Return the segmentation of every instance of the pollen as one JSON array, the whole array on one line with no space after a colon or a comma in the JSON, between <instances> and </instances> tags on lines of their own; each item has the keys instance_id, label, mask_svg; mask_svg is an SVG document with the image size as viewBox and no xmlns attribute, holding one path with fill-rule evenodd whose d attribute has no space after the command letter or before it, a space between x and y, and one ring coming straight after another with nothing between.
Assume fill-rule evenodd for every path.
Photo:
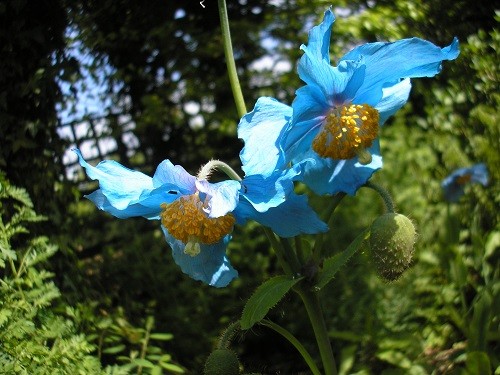
<instances>
[{"instance_id":1,"label":"pollen","mask_svg":"<svg viewBox=\"0 0 500 375\"><path fill-rule=\"evenodd\" d=\"M350 159L359 154L361 150L371 146L378 133L379 113L376 109L366 104L361 105L351 104L352 105L333 108L328 114L325 119L322 127L312 144L313 150L321 156L339 160L340 159Z\"/></svg>"},{"instance_id":2,"label":"pollen","mask_svg":"<svg viewBox=\"0 0 500 375\"><path fill-rule=\"evenodd\" d=\"M181 241L189 246L188 253L193 256L199 254L199 243L208 245L217 243L225 236L231 232L235 222L235 217L231 214L227 214L221 217L215 218L209 218L204 210L204 204L197 193L191 195L183 196L169 204L162 203L161 223L173 237Z\"/></svg>"}]
</instances>

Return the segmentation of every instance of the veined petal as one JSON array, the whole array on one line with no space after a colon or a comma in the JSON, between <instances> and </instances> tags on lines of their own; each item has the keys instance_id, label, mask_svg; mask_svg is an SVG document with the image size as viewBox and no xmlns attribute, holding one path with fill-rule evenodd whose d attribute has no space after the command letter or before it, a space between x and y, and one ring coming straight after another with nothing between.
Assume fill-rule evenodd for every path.
<instances>
[{"instance_id":1,"label":"veined petal","mask_svg":"<svg viewBox=\"0 0 500 375\"><path fill-rule=\"evenodd\" d=\"M382 89L382 98L375 107L379 112L380 117L379 120L380 125L383 125L387 119L391 116L398 110L407 102L410 92L411 88L411 84L410 79L405 79L391 86Z\"/></svg>"},{"instance_id":2,"label":"veined petal","mask_svg":"<svg viewBox=\"0 0 500 375\"><path fill-rule=\"evenodd\" d=\"M294 124L318 118L321 122L322 121L326 113L331 107L323 93L317 85L307 85L300 88L296 91L296 97L292 104L293 114L294 114L292 123Z\"/></svg>"},{"instance_id":3,"label":"veined petal","mask_svg":"<svg viewBox=\"0 0 500 375\"><path fill-rule=\"evenodd\" d=\"M310 151L312 142L318 133L325 117L317 117L312 119L296 123L290 124L286 136L283 140L284 148L286 153L287 161L300 162L306 154Z\"/></svg>"},{"instance_id":4,"label":"veined petal","mask_svg":"<svg viewBox=\"0 0 500 375\"><path fill-rule=\"evenodd\" d=\"M288 195L293 191L294 187L293 181L297 179L297 177L303 173L299 165L282 171L278 171L269 177L265 177L261 175L251 175L246 177L242 182L242 190L239 194L245 198L245 200L252 204L256 211L263 212L267 211L270 208L275 207L286 201Z\"/></svg>"},{"instance_id":5,"label":"veined petal","mask_svg":"<svg viewBox=\"0 0 500 375\"><path fill-rule=\"evenodd\" d=\"M362 59L345 61L341 62L338 67L333 67L324 60L320 60L312 56L310 51L306 47L302 46L304 53L298 64L298 72L299 76L306 84L317 86L323 93L329 103L333 105L338 104L342 104L344 101L352 99L352 96L347 98L346 94L355 91L351 88L350 83L354 76L353 84L360 86L360 80L364 75L364 70L357 72L362 65Z\"/></svg>"},{"instance_id":6,"label":"veined petal","mask_svg":"<svg viewBox=\"0 0 500 375\"><path fill-rule=\"evenodd\" d=\"M195 280L201 281L209 285L216 287L226 287L232 280L238 276L238 272L233 268L225 254L226 249L230 239L229 235L224 237L219 243L212 245L201 245L201 251L197 256L192 256L184 253L185 244L171 236L166 229L162 226L165 237L172 250L172 254L175 262L181 269L186 274Z\"/></svg>"},{"instance_id":7,"label":"veined petal","mask_svg":"<svg viewBox=\"0 0 500 375\"><path fill-rule=\"evenodd\" d=\"M151 220L155 219L159 219L159 215L161 211L160 205L163 203L171 203L180 196L178 195L169 193L163 189L155 189L144 199L137 203L132 204L123 209L118 209L114 207L103 193L101 189L99 189L84 197L93 202L99 209L109 213L118 218L122 219L141 216Z\"/></svg>"},{"instance_id":8,"label":"veined petal","mask_svg":"<svg viewBox=\"0 0 500 375\"><path fill-rule=\"evenodd\" d=\"M208 199L208 203L206 210L210 218L215 218L223 216L229 212L232 212L238 203L239 197L239 192L241 188L241 182L232 180L229 180L212 184L205 180L196 180L195 184L199 191L207 195Z\"/></svg>"},{"instance_id":9,"label":"veined petal","mask_svg":"<svg viewBox=\"0 0 500 375\"><path fill-rule=\"evenodd\" d=\"M330 61L329 51L330 43L330 39L332 26L335 20L335 17L331 9L327 9L324 14L324 19L319 25L314 27L309 31L307 49L311 52L312 56L320 60L325 60L329 65Z\"/></svg>"},{"instance_id":10,"label":"veined petal","mask_svg":"<svg viewBox=\"0 0 500 375\"><path fill-rule=\"evenodd\" d=\"M163 160L158 166L153 177L153 185L156 187L167 184L174 186L176 186L180 193L184 195L192 194L196 191L195 182L196 178L187 172L182 166L178 165L174 165L168 160Z\"/></svg>"},{"instance_id":11,"label":"veined petal","mask_svg":"<svg viewBox=\"0 0 500 375\"><path fill-rule=\"evenodd\" d=\"M292 192L281 205L269 209L265 212L259 212L248 202L244 200L241 201L234 213L238 222L243 223L250 219L258 222L270 228L278 235L286 238L296 236L302 234L313 234L327 231L328 227L325 223L321 221L317 215L307 203L307 197L304 195L297 195Z\"/></svg>"},{"instance_id":12,"label":"veined petal","mask_svg":"<svg viewBox=\"0 0 500 375\"><path fill-rule=\"evenodd\" d=\"M304 182L307 185L316 193L320 195L327 194L334 194L340 192L344 192L353 196L359 188L366 183L373 173L382 167L382 158L380 155L379 142L377 138L368 150L372 156L372 163L365 165L360 164L356 158L345 160L335 160L328 158L320 158L318 155L314 156L314 162L308 164L308 168L305 169ZM311 151L311 155L315 152Z\"/></svg>"},{"instance_id":13,"label":"veined petal","mask_svg":"<svg viewBox=\"0 0 500 375\"><path fill-rule=\"evenodd\" d=\"M286 126L292 114L292 108L273 99L266 97L262 97L257 102L253 111L243 116L238 126L238 137L244 141L245 145L240 154L240 158L243 164L242 168L246 175L260 174L266 176L272 174L274 170L281 167L284 158L282 149L279 141Z\"/></svg>"},{"instance_id":14,"label":"veined petal","mask_svg":"<svg viewBox=\"0 0 500 375\"><path fill-rule=\"evenodd\" d=\"M154 188L152 178L140 172L129 169L117 162L112 160L101 161L95 168L85 161L80 151L74 148L74 152L78 155L80 165L85 169L89 178L99 181L99 185L103 195L106 197L110 204L118 210L124 210L131 205L139 202L147 197Z\"/></svg>"},{"instance_id":15,"label":"veined petal","mask_svg":"<svg viewBox=\"0 0 500 375\"><path fill-rule=\"evenodd\" d=\"M370 105L370 96L377 95L387 83L397 82L401 79L405 78L424 77L431 77L440 72L442 61L455 59L459 55L458 44L458 40L455 38L450 46L443 48L438 47L430 42L417 38L411 38L409 39L404 39L391 43L384 43L380 42L364 44L355 48L344 56L341 61L357 60L362 57L366 66L366 73L364 82L359 89L355 99L356 103L366 102Z\"/></svg>"}]
</instances>

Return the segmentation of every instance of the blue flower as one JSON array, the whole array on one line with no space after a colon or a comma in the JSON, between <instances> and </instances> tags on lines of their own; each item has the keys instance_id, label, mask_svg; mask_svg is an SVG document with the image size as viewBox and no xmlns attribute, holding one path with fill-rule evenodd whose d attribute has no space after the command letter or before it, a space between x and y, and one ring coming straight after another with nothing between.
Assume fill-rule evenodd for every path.
<instances>
[{"instance_id":1,"label":"blue flower","mask_svg":"<svg viewBox=\"0 0 500 375\"><path fill-rule=\"evenodd\" d=\"M84 160L79 150L75 150L79 158L80 165L84 167L89 178L99 181L99 189L86 196L100 209L120 218L125 218L141 216L150 219L161 220L164 235L171 248L174 260L186 274L195 279L216 287L224 287L238 275L237 271L232 267L225 253L235 221L234 217L231 213L238 203L239 193L242 185L237 181L227 181L211 184L204 180L199 180L187 172L180 166L174 165L168 160L164 160L157 168L153 178L140 172L129 169L112 160L106 160L93 167Z\"/></svg>"},{"instance_id":2,"label":"blue flower","mask_svg":"<svg viewBox=\"0 0 500 375\"><path fill-rule=\"evenodd\" d=\"M457 202L462 195L464 195L464 189L467 184L472 183L479 183L485 186L488 184L489 177L487 169L485 164L480 163L468 168L463 168L457 169L443 180L441 184L445 199L450 202Z\"/></svg>"},{"instance_id":3,"label":"blue flower","mask_svg":"<svg viewBox=\"0 0 500 375\"><path fill-rule=\"evenodd\" d=\"M287 162L298 163L305 159L312 159L305 169L304 182L317 194L331 194L342 191L353 195L382 165L378 137L379 127L407 101L411 88L410 77L431 77L440 72L442 61L455 59L458 55L458 41L455 37L450 47L440 48L429 42L418 38L405 39L392 43L370 43L358 46L341 58L337 66L331 66L329 51L331 28L335 19L331 10L327 10L322 23L311 30L307 46L300 46L304 53L298 64L298 75L307 84L297 90L295 99L292 105L293 114L286 128L274 129L280 133L280 158L284 154Z\"/></svg>"},{"instance_id":4,"label":"blue flower","mask_svg":"<svg viewBox=\"0 0 500 375\"><path fill-rule=\"evenodd\" d=\"M149 219L161 221L161 228L172 251L174 260L180 267L182 271L194 279L216 287L224 287L238 275L226 256L226 250L235 223L242 224L249 220L255 220L269 227L280 236L289 237L304 233L315 233L328 230L326 226L309 207L305 198L297 196L293 193L293 180L302 173L300 166L284 171L280 170L266 177L259 175L248 175L241 181L229 180L217 183L212 183L191 175L182 167L165 160L158 166L153 177L127 168L112 160L104 160L94 167L85 161L79 150L75 150L78 156L80 164L86 171L89 178L99 181L99 189L86 196L90 200L100 209L120 218L125 218L141 216Z\"/></svg>"}]
</instances>

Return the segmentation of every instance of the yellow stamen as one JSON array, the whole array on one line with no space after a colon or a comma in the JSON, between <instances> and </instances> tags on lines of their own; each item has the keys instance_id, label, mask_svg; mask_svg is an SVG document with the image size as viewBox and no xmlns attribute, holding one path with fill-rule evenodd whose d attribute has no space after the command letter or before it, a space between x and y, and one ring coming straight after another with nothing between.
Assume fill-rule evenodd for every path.
<instances>
[{"instance_id":1,"label":"yellow stamen","mask_svg":"<svg viewBox=\"0 0 500 375\"><path fill-rule=\"evenodd\" d=\"M314 151L323 157L329 157L335 159L351 159L360 153L360 150L370 147L373 141L377 136L378 132L379 114L376 109L367 104L359 105L352 104L352 105L332 109L325 118L322 128L313 141L312 146Z\"/></svg>"},{"instance_id":2,"label":"yellow stamen","mask_svg":"<svg viewBox=\"0 0 500 375\"><path fill-rule=\"evenodd\" d=\"M204 206L197 193L191 195L183 196L169 204L163 203L161 206L163 210L161 214L161 223L173 237L185 243L186 244L185 253L195 257L200 251L199 243L208 245L217 243L225 236L231 232L235 222L235 217L231 214L227 214L221 217L215 218L209 218L203 209Z\"/></svg>"}]
</instances>

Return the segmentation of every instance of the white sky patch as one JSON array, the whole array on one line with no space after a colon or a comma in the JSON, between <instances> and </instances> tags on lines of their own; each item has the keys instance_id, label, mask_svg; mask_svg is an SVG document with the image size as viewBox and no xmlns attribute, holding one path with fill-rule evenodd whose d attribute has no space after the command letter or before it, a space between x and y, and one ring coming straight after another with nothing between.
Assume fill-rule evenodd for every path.
<instances>
[{"instance_id":1,"label":"white sky patch","mask_svg":"<svg viewBox=\"0 0 500 375\"><path fill-rule=\"evenodd\" d=\"M196 115L188 120L188 123L191 129L195 130L203 128L205 125L205 121L202 115Z\"/></svg>"},{"instance_id":2,"label":"white sky patch","mask_svg":"<svg viewBox=\"0 0 500 375\"><path fill-rule=\"evenodd\" d=\"M190 115L193 116L198 114L200 110L200 104L196 102L192 101L185 103L183 107L185 112Z\"/></svg>"}]
</instances>

